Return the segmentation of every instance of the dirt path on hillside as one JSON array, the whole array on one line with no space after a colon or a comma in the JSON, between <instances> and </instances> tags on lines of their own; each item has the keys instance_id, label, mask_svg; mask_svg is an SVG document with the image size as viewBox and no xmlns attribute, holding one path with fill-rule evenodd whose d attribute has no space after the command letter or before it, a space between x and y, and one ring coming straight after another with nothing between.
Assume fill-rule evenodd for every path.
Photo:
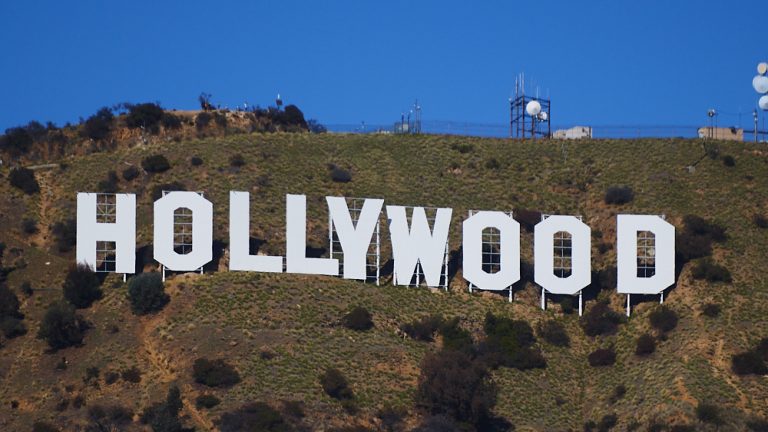
<instances>
[{"instance_id":1,"label":"dirt path on hillside","mask_svg":"<svg viewBox=\"0 0 768 432\"><path fill-rule=\"evenodd\" d=\"M161 381L165 383L177 381L178 375L173 366L171 358L167 355L159 348L158 343L152 336L153 332L164 320L164 316L162 313L153 317L139 327L137 338L142 342L143 352L155 372L159 374ZM199 430L215 430L213 423L196 408L194 401L190 399L190 395L194 394L194 390L191 385L178 383L184 408Z\"/></svg>"},{"instance_id":2,"label":"dirt path on hillside","mask_svg":"<svg viewBox=\"0 0 768 432\"><path fill-rule=\"evenodd\" d=\"M31 236L32 241L40 247L45 249L47 233L48 227L52 225L51 214L53 197L56 196L54 189L49 180L50 172L38 172L36 178L40 187L38 209L39 216L37 222L38 229L36 233Z\"/></svg>"}]
</instances>

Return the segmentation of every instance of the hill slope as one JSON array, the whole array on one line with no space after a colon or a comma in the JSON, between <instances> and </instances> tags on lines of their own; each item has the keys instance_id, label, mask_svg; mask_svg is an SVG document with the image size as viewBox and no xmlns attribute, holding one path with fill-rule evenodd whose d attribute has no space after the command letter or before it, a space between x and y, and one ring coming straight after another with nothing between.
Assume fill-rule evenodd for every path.
<instances>
[{"instance_id":1,"label":"hill slope","mask_svg":"<svg viewBox=\"0 0 768 432\"><path fill-rule=\"evenodd\" d=\"M206 431L221 414L250 401L265 401L279 408L281 399L305 402L304 424L320 430L354 423L379 428L376 412L387 405L409 410L406 423L412 427L420 419L412 404L422 357L439 346L402 337L397 326L432 313L461 317L463 326L480 339L486 312L528 320L532 325L554 317L567 327L572 346L563 349L538 341L549 367L525 371L502 367L492 373L500 391L495 411L523 430L580 430L585 422L615 412L623 429L635 422L693 423L697 404L703 401L724 406L725 429L742 430L746 418L768 416L768 384L765 377L735 375L731 370L731 355L747 350L768 333L768 282L761 267L768 250L768 232L754 225L753 214L768 214L768 149L744 143L704 143L698 140L526 141L435 136L317 135L276 133L173 142L93 154L61 161L61 168L36 171L42 192L28 196L0 181L0 239L7 245L3 265L20 267L8 274L8 284L17 291L25 280L37 290L29 299L20 294L28 334L5 342L0 351L0 422L5 430L29 430L34 421L44 419L73 431L87 422L87 408L61 407L61 402L83 394L89 405L118 402L137 412L164 397L170 382L180 383L186 424ZM684 215L697 215L727 227L728 241L715 245L713 258L732 272L733 283L710 283L692 278L689 262L665 300L681 319L649 358L634 356L636 337L651 330L647 317L658 299L641 302L615 335L586 337L576 315L565 315L554 302L540 310L538 288L526 282L511 304L502 296L485 293L468 294L459 272L447 293L423 288L393 287L386 278L380 287L328 277L219 272L173 276L167 285L172 301L161 313L144 317L132 316L122 280L114 274L103 283L104 297L82 313L93 325L82 346L48 354L45 343L33 337L47 305L61 297L61 284L74 252L58 252L48 226L74 216L75 191L95 191L111 169L119 172L153 154L164 154L172 164L169 171L117 182L121 191L138 194L138 246L151 244L152 187L179 181L188 190L203 191L214 204L214 238L227 241L229 190L251 191L252 236L266 240L263 251L284 254L285 193L307 194L310 245L327 248L326 196L381 197L391 204L453 207L450 241L451 251L460 247L460 224L469 209L506 210L534 209L548 214L580 214L593 231L593 270L615 267L615 250L599 244L615 245L615 213L663 214L680 229ZM238 369L244 381L230 389L208 390L193 382L190 365L198 357L225 358ZM329 366L344 372L357 398L359 412L352 414L323 393L317 377ZM103 373L137 366L143 373L141 383L85 384L83 378L94 365ZM337 325L341 315L358 304L371 310L375 327L364 334ZM615 345L617 360L613 367L591 368L586 358L595 348ZM635 199L620 207L603 203L607 187L624 184L634 189ZM197 394L215 393L223 402L211 410L194 408ZM595 294L621 312L624 300L613 288ZM330 163L352 173L351 183L331 181ZM26 235L19 224L24 217L37 220L41 233ZM735 167L706 156L716 149L735 158ZM532 237L524 232L522 243L524 261L531 263ZM720 304L722 312L714 319L700 312L707 303ZM625 385L627 395L614 402L610 397L617 385ZM390 258L389 237L384 228L382 261ZM240 154L246 165L233 168L230 158ZM190 156L200 156L204 164L191 167ZM65 370L56 369L63 356L69 362Z\"/></svg>"}]
</instances>

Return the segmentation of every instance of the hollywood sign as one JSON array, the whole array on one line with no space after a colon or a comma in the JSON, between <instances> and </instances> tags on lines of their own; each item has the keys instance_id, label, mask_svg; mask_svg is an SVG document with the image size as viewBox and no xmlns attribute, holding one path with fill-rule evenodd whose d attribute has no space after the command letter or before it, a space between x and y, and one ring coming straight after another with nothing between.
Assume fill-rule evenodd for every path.
<instances>
[{"instance_id":1,"label":"hollywood sign","mask_svg":"<svg viewBox=\"0 0 768 432\"><path fill-rule=\"evenodd\" d=\"M343 253L343 270L340 275L339 259L306 257L306 197L302 195L286 195L286 256L252 255L249 250L250 214L250 197L248 192L231 191L230 195L229 228L229 271L281 272L336 276L356 280L366 280L367 254L384 205L383 199L364 199L354 222L345 197L326 197L330 223L335 231ZM674 283L674 226L658 216L621 214L616 217L617 243L617 291L626 294L659 294ZM213 259L213 204L199 193L173 191L154 202L154 259L171 271L196 271ZM482 290L511 290L511 285L520 279L520 224L508 214L500 211L478 211L462 222L463 277L470 285ZM534 226L534 280L546 293L575 295L591 283L591 229L577 217L553 214ZM437 208L431 227L424 207L413 207L410 219L405 206L387 205L386 210L394 264L393 284L409 285L420 267L426 286L439 287L447 261L447 245L452 213L452 208ZM127 274L135 273L136 221L136 200L134 194L116 194L114 202L114 223L97 222L97 193L77 193L77 262L97 268L97 242L114 242L115 272ZM191 251L179 254L174 248L174 215L180 209L191 210ZM556 276L553 253L556 234L566 232L570 237L570 274L566 277ZM483 231L491 227L498 232L498 271L490 272L483 267ZM652 233L653 246L638 254L638 233ZM644 259L652 261L653 270L646 275L638 274L638 265Z\"/></svg>"}]
</instances>

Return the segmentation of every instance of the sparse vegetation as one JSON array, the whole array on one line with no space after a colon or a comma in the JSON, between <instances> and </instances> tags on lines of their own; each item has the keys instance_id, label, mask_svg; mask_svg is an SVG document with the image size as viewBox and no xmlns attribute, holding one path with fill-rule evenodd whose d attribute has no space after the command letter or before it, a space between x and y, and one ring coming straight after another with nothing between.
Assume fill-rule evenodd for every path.
<instances>
[{"instance_id":1,"label":"sparse vegetation","mask_svg":"<svg viewBox=\"0 0 768 432\"><path fill-rule=\"evenodd\" d=\"M247 432L252 431L275 432L286 432L292 430L287 423L281 414L264 402L247 403L235 411L224 413L219 420L218 423L221 432Z\"/></svg>"},{"instance_id":2,"label":"sparse vegetation","mask_svg":"<svg viewBox=\"0 0 768 432\"><path fill-rule=\"evenodd\" d=\"M409 323L404 324L400 326L401 330L411 338L419 341L432 342L437 331L440 329L444 322L443 318L438 315L429 315Z\"/></svg>"},{"instance_id":3,"label":"sparse vegetation","mask_svg":"<svg viewBox=\"0 0 768 432\"><path fill-rule=\"evenodd\" d=\"M488 312L485 319L484 328L486 336L483 347L485 359L491 367L505 366L522 370L546 367L546 362L539 349L534 346L536 339L530 326L526 321L509 319L504 317L498 317Z\"/></svg>"},{"instance_id":4,"label":"sparse vegetation","mask_svg":"<svg viewBox=\"0 0 768 432\"><path fill-rule=\"evenodd\" d=\"M540 337L550 344L555 346L566 347L570 346L570 339L565 328L562 323L554 320L542 321L537 328L537 332Z\"/></svg>"},{"instance_id":5,"label":"sparse vegetation","mask_svg":"<svg viewBox=\"0 0 768 432\"><path fill-rule=\"evenodd\" d=\"M702 309L702 314L710 318L715 318L719 316L721 312L721 306L718 304L711 303L707 303Z\"/></svg>"},{"instance_id":6,"label":"sparse vegetation","mask_svg":"<svg viewBox=\"0 0 768 432\"><path fill-rule=\"evenodd\" d=\"M710 282L719 282L730 283L732 279L730 271L725 267L715 263L710 258L703 258L693 267L691 275L695 279L704 279Z\"/></svg>"}]
</instances>

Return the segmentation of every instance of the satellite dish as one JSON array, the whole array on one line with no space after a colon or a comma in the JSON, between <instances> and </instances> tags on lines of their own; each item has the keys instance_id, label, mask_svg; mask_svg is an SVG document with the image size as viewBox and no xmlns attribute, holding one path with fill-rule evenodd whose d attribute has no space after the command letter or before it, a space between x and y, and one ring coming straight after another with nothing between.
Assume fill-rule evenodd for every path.
<instances>
[{"instance_id":1,"label":"satellite dish","mask_svg":"<svg viewBox=\"0 0 768 432\"><path fill-rule=\"evenodd\" d=\"M543 111L538 114L538 119L541 121L546 121L548 117L548 113Z\"/></svg>"},{"instance_id":2,"label":"satellite dish","mask_svg":"<svg viewBox=\"0 0 768 432\"><path fill-rule=\"evenodd\" d=\"M531 100L533 101L528 102L526 106L526 111L529 116L534 117L538 115L541 111L541 106L539 102L535 100ZM767 87L765 92L768 92L768 83L766 83ZM768 80L768 78L765 79Z\"/></svg>"},{"instance_id":3,"label":"satellite dish","mask_svg":"<svg viewBox=\"0 0 768 432\"><path fill-rule=\"evenodd\" d=\"M762 75L766 75L766 74L768 71L768 63L764 62L762 62L758 64L757 68L758 74Z\"/></svg>"},{"instance_id":4,"label":"satellite dish","mask_svg":"<svg viewBox=\"0 0 768 432\"><path fill-rule=\"evenodd\" d=\"M753 86L756 91L761 94L768 93L768 76L758 75L753 78Z\"/></svg>"},{"instance_id":5,"label":"satellite dish","mask_svg":"<svg viewBox=\"0 0 768 432\"><path fill-rule=\"evenodd\" d=\"M761 110L768 111L768 95L764 95L759 99L758 104Z\"/></svg>"}]
</instances>

